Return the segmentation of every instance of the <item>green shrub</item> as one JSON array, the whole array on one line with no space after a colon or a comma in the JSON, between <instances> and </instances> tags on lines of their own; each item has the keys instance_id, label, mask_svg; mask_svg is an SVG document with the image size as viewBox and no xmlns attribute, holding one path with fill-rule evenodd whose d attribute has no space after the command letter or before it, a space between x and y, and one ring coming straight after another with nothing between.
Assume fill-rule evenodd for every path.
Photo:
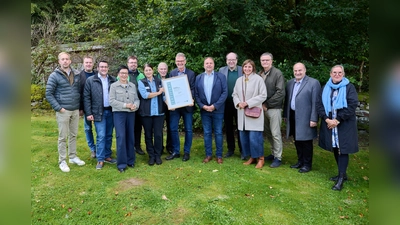
<instances>
[{"instance_id":1,"label":"green shrub","mask_svg":"<svg viewBox=\"0 0 400 225\"><path fill-rule=\"evenodd\" d=\"M31 84L31 109L51 109L51 105L45 100L45 87L41 85L33 84Z\"/></svg>"},{"instance_id":2,"label":"green shrub","mask_svg":"<svg viewBox=\"0 0 400 225\"><path fill-rule=\"evenodd\" d=\"M31 84L31 102L36 102L43 101L45 97L45 87L41 86L42 85Z\"/></svg>"}]
</instances>

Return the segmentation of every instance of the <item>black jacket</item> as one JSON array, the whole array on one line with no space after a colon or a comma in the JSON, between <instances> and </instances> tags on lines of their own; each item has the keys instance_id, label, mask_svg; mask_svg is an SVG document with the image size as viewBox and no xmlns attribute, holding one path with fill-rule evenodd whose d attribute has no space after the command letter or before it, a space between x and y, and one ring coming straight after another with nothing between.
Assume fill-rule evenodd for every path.
<instances>
[{"instance_id":1,"label":"black jacket","mask_svg":"<svg viewBox=\"0 0 400 225\"><path fill-rule=\"evenodd\" d=\"M103 90L102 83L98 75L94 75L94 76L89 77L86 81L84 89L83 99L84 107L84 111L86 116L93 115L94 119L94 121L101 121L102 118L104 105L103 104ZM112 83L113 83L117 80L113 77L114 76L108 75L108 91L110 91L110 87Z\"/></svg>"},{"instance_id":2,"label":"black jacket","mask_svg":"<svg viewBox=\"0 0 400 225\"><path fill-rule=\"evenodd\" d=\"M140 104L139 111L141 116L151 116L151 102L153 98L144 99L141 95L140 93L139 96L140 100ZM158 95L158 96L154 98L157 98L158 108L158 113L159 115L164 113L163 99L163 95ZM147 92L151 93L151 89L149 84L147 78L144 78L140 80L144 85L146 88ZM157 78L159 77L155 77L153 78L156 84L156 91L159 91L159 87L162 87L161 79Z\"/></svg>"},{"instance_id":3,"label":"black jacket","mask_svg":"<svg viewBox=\"0 0 400 225\"><path fill-rule=\"evenodd\" d=\"M350 83L346 86L346 90L347 108L337 110L337 117L336 119L340 122L337 127L338 129L338 133L340 152L346 154L355 153L359 151L358 144L358 135L356 113L356 108L358 104L358 96L354 85ZM322 87L321 92L316 104L318 114L321 118L319 137L319 146L325 150L332 151L332 130L327 128L327 125L325 121L326 118L332 119L332 113L329 113L329 116L326 115L324 106L322 102L322 95L323 89Z\"/></svg>"},{"instance_id":4,"label":"black jacket","mask_svg":"<svg viewBox=\"0 0 400 225\"><path fill-rule=\"evenodd\" d=\"M78 109L82 110L84 109L83 100L83 93L85 84L88 77L87 76L84 70L83 70L79 73L80 79L80 92L81 96L80 101L80 108ZM93 75L90 76L97 75L98 72L94 70L93 71Z\"/></svg>"}]
</instances>

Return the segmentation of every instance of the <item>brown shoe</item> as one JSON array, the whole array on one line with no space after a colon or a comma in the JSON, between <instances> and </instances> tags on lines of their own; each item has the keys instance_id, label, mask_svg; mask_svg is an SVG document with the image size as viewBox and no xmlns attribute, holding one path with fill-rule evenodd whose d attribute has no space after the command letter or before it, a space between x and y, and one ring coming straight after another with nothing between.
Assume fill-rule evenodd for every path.
<instances>
[{"instance_id":1,"label":"brown shoe","mask_svg":"<svg viewBox=\"0 0 400 225\"><path fill-rule=\"evenodd\" d=\"M203 163L207 163L212 160L212 157L211 156L207 156L203 161Z\"/></svg>"},{"instance_id":2,"label":"brown shoe","mask_svg":"<svg viewBox=\"0 0 400 225\"><path fill-rule=\"evenodd\" d=\"M254 158L250 158L250 159L242 164L247 165L248 165L256 163L256 160Z\"/></svg>"},{"instance_id":3,"label":"brown shoe","mask_svg":"<svg viewBox=\"0 0 400 225\"><path fill-rule=\"evenodd\" d=\"M258 162L255 168L258 169L263 167L264 165L264 156L260 157L259 156Z\"/></svg>"},{"instance_id":4,"label":"brown shoe","mask_svg":"<svg viewBox=\"0 0 400 225\"><path fill-rule=\"evenodd\" d=\"M217 158L217 162L218 164L222 164L223 163L223 159L221 158Z\"/></svg>"}]
</instances>

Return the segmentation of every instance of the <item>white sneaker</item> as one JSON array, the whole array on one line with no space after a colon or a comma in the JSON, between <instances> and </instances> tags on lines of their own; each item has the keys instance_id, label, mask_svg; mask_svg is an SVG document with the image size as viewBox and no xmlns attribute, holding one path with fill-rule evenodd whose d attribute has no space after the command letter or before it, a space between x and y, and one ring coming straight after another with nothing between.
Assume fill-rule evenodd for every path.
<instances>
[{"instance_id":1,"label":"white sneaker","mask_svg":"<svg viewBox=\"0 0 400 225\"><path fill-rule=\"evenodd\" d=\"M70 170L70 169L66 162L64 161L63 161L59 164L59 168L64 172L69 172Z\"/></svg>"},{"instance_id":2,"label":"white sneaker","mask_svg":"<svg viewBox=\"0 0 400 225\"><path fill-rule=\"evenodd\" d=\"M77 157L71 159L69 159L69 163L73 163L79 165L80 166L85 165L85 162L81 160Z\"/></svg>"}]
</instances>

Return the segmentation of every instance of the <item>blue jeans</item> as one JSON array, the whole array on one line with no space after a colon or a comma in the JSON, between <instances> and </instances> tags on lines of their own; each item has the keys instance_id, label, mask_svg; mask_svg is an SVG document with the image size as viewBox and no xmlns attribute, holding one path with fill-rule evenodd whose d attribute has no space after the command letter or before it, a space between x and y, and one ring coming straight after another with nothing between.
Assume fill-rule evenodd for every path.
<instances>
[{"instance_id":1,"label":"blue jeans","mask_svg":"<svg viewBox=\"0 0 400 225\"><path fill-rule=\"evenodd\" d=\"M180 152L180 142L178 129L179 123L180 118L183 117L184 127L185 131L184 152L185 153L190 154L190 150L192 145L192 141L193 133L192 129L193 113L191 112L187 112L185 108L179 108L172 111L170 111L170 123L171 135L172 145L174 153L179 154Z\"/></svg>"},{"instance_id":2,"label":"blue jeans","mask_svg":"<svg viewBox=\"0 0 400 225\"><path fill-rule=\"evenodd\" d=\"M125 112L119 111L121 112L113 112L114 122L116 135L117 155L117 169L123 169L127 167L127 165L134 165L136 157L135 150L134 145L135 147L135 138L134 134L135 118L135 112Z\"/></svg>"},{"instance_id":3,"label":"blue jeans","mask_svg":"<svg viewBox=\"0 0 400 225\"><path fill-rule=\"evenodd\" d=\"M87 115L85 113L84 118L84 129L86 137L86 139L88 146L92 152L96 151L96 146L94 142L94 140L92 128L92 121L88 121L87 119Z\"/></svg>"},{"instance_id":4,"label":"blue jeans","mask_svg":"<svg viewBox=\"0 0 400 225\"><path fill-rule=\"evenodd\" d=\"M98 122L96 121L94 122L97 135L96 140L96 157L99 163L100 162L104 162L105 159L111 157L112 151L111 152L112 138L113 130L114 126L113 119L113 114L111 110L103 110L102 120Z\"/></svg>"},{"instance_id":5,"label":"blue jeans","mask_svg":"<svg viewBox=\"0 0 400 225\"><path fill-rule=\"evenodd\" d=\"M258 158L265 155L264 154L263 143L264 143L263 136L263 131L239 131L242 148L242 157L246 157L250 155L251 158Z\"/></svg>"},{"instance_id":6,"label":"blue jeans","mask_svg":"<svg viewBox=\"0 0 400 225\"><path fill-rule=\"evenodd\" d=\"M201 113L201 118L203 126L204 138L204 144L205 148L206 156L212 156L212 134L214 130L214 132L216 149L216 157L218 158L222 158L223 146L223 136L222 129L224 114L222 113L217 113L209 112L202 110Z\"/></svg>"}]
</instances>

